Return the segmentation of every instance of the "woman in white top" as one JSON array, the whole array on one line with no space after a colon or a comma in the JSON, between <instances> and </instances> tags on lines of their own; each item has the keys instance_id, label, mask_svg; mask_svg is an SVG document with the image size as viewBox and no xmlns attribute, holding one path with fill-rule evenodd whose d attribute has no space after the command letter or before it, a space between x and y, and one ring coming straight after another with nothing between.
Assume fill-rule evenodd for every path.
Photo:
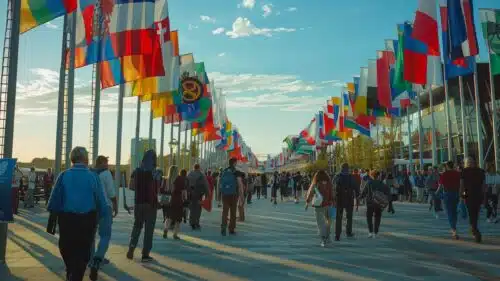
<instances>
[{"instance_id":1,"label":"woman in white top","mask_svg":"<svg viewBox=\"0 0 500 281\"><path fill-rule=\"evenodd\" d=\"M27 190L25 194L24 207L27 208L33 208L34 206L34 195L36 184L37 178L34 167L32 167L28 175L28 186Z\"/></svg>"},{"instance_id":2,"label":"woman in white top","mask_svg":"<svg viewBox=\"0 0 500 281\"><path fill-rule=\"evenodd\" d=\"M494 164L489 164L487 171L485 181L487 188L486 209L487 207L487 221L490 223L497 223L497 212L499 196L500 180L500 174L496 173Z\"/></svg>"}]
</instances>

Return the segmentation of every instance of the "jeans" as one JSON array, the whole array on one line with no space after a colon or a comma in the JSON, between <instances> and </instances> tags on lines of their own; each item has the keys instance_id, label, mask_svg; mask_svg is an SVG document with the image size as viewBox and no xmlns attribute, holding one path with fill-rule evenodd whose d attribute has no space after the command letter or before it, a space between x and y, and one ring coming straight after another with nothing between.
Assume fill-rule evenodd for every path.
<instances>
[{"instance_id":1,"label":"jeans","mask_svg":"<svg viewBox=\"0 0 500 281\"><path fill-rule=\"evenodd\" d=\"M497 217L498 201L498 195L496 194L491 194L487 196L487 202L486 206L487 210L487 218L489 219L493 219ZM491 205L490 203L491 201Z\"/></svg>"},{"instance_id":2,"label":"jeans","mask_svg":"<svg viewBox=\"0 0 500 281\"><path fill-rule=\"evenodd\" d=\"M337 238L341 236L342 230L342 223L343 213L345 209L347 222L346 227L346 234L351 236L352 232L353 213L354 205L352 204L348 204L343 206L342 204L338 204L337 208L336 217L335 233Z\"/></svg>"},{"instance_id":3,"label":"jeans","mask_svg":"<svg viewBox=\"0 0 500 281\"><path fill-rule=\"evenodd\" d=\"M238 196L236 195L223 195L222 198L223 207L222 212L222 217L221 228L225 230L228 225L228 215L230 216L229 223L229 231L231 232L235 230L236 224L236 213L238 200Z\"/></svg>"},{"instance_id":4,"label":"jeans","mask_svg":"<svg viewBox=\"0 0 500 281\"><path fill-rule=\"evenodd\" d=\"M330 235L331 231L331 227L332 223L330 214L329 213L329 207L315 207L315 216L318 228L321 238L326 239L328 239Z\"/></svg>"},{"instance_id":5,"label":"jeans","mask_svg":"<svg viewBox=\"0 0 500 281\"><path fill-rule=\"evenodd\" d=\"M380 224L381 223L382 209L374 206L368 205L367 208L366 214L369 233L373 233L377 234L379 230ZM373 221L373 217L375 217L374 223Z\"/></svg>"},{"instance_id":6,"label":"jeans","mask_svg":"<svg viewBox=\"0 0 500 281\"><path fill-rule=\"evenodd\" d=\"M473 200L468 199L466 202L468 210L469 220L470 225L472 233L475 235L481 234L478 228L478 222L480 213L481 201L482 200Z\"/></svg>"},{"instance_id":7,"label":"jeans","mask_svg":"<svg viewBox=\"0 0 500 281\"><path fill-rule=\"evenodd\" d=\"M456 230L457 220L457 208L459 201L459 193L455 191L448 191L444 192L444 201L447 213L449 225L452 230Z\"/></svg>"},{"instance_id":8,"label":"jeans","mask_svg":"<svg viewBox=\"0 0 500 281\"><path fill-rule=\"evenodd\" d=\"M424 199L425 189L424 187L417 187L417 201L420 203L424 203Z\"/></svg>"},{"instance_id":9,"label":"jeans","mask_svg":"<svg viewBox=\"0 0 500 281\"><path fill-rule=\"evenodd\" d=\"M202 207L198 198L202 196L193 196L193 198L189 207L190 214L189 217L189 222L191 226L199 226L200 224L200 219L202 211Z\"/></svg>"},{"instance_id":10,"label":"jeans","mask_svg":"<svg viewBox=\"0 0 500 281\"><path fill-rule=\"evenodd\" d=\"M149 204L136 204L134 210L134 222L130 240L129 249L133 251L137 246L140 234L144 225L145 228L143 247L142 253L143 257L149 256L151 250L153 245L153 237L157 214L157 209Z\"/></svg>"},{"instance_id":11,"label":"jeans","mask_svg":"<svg viewBox=\"0 0 500 281\"><path fill-rule=\"evenodd\" d=\"M103 260L109 247L110 242L111 238L113 218L113 211L110 205L107 215L99 220L98 225L99 243L96 252L95 245L95 238L92 247L92 258L96 257Z\"/></svg>"}]
</instances>

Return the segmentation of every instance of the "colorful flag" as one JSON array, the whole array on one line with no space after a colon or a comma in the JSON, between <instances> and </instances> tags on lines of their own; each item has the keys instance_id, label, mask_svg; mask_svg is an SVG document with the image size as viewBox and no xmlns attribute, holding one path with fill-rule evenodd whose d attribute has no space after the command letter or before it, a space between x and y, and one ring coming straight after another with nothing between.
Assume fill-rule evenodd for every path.
<instances>
[{"instance_id":1,"label":"colorful flag","mask_svg":"<svg viewBox=\"0 0 500 281\"><path fill-rule=\"evenodd\" d=\"M380 105L386 108L391 108L391 96L390 73L390 66L395 63L394 53L390 51L378 51L377 68L377 93L378 101Z\"/></svg>"},{"instance_id":2,"label":"colorful flag","mask_svg":"<svg viewBox=\"0 0 500 281\"><path fill-rule=\"evenodd\" d=\"M411 25L409 23L405 23L404 28L403 45L404 51L404 62L403 66L404 70L404 81L410 82L416 84L423 85L427 85L427 73L428 63L427 59L428 53L428 46L424 43L408 35L409 34L413 34ZM396 77L396 85L398 85L400 81L399 82Z\"/></svg>"},{"instance_id":3,"label":"colorful flag","mask_svg":"<svg viewBox=\"0 0 500 281\"><path fill-rule=\"evenodd\" d=\"M448 13L447 20L447 24L449 36L449 51L444 55L452 60L461 59L478 55L479 51L475 29L473 0L441 0L444 5L442 6L447 6Z\"/></svg>"},{"instance_id":4,"label":"colorful flag","mask_svg":"<svg viewBox=\"0 0 500 281\"><path fill-rule=\"evenodd\" d=\"M23 33L66 14L72 13L77 7L77 0L16 0L21 3L20 12L20 33ZM95 0L86 0L86 2L94 2L95 5Z\"/></svg>"},{"instance_id":5,"label":"colorful flag","mask_svg":"<svg viewBox=\"0 0 500 281\"><path fill-rule=\"evenodd\" d=\"M500 75L500 17L500 10L496 9L479 9L482 28L483 34L486 41L489 49L490 59L490 66L492 71L492 75Z\"/></svg>"},{"instance_id":6,"label":"colorful flag","mask_svg":"<svg viewBox=\"0 0 500 281\"><path fill-rule=\"evenodd\" d=\"M359 81L358 94L356 98L356 100L354 110L356 116L363 115L367 115L367 104L368 82L368 68L366 67L362 67L360 73Z\"/></svg>"},{"instance_id":7,"label":"colorful flag","mask_svg":"<svg viewBox=\"0 0 500 281\"><path fill-rule=\"evenodd\" d=\"M368 61L368 72L367 87L377 87L377 60L373 60L371 59L369 60Z\"/></svg>"},{"instance_id":8,"label":"colorful flag","mask_svg":"<svg viewBox=\"0 0 500 281\"><path fill-rule=\"evenodd\" d=\"M316 119L314 118L313 118L307 128L301 131L300 136L304 139L305 139L308 144L311 145L315 145L316 141L317 125Z\"/></svg>"},{"instance_id":9,"label":"colorful flag","mask_svg":"<svg viewBox=\"0 0 500 281\"><path fill-rule=\"evenodd\" d=\"M394 78L392 83L392 87L396 89L403 90L408 90L412 88L412 84L404 79L404 69L405 50L404 46L405 42L407 36L411 36L411 27L407 24L398 24L397 28L398 30L398 38L397 43L392 43L394 50L396 61L394 71Z\"/></svg>"}]
</instances>

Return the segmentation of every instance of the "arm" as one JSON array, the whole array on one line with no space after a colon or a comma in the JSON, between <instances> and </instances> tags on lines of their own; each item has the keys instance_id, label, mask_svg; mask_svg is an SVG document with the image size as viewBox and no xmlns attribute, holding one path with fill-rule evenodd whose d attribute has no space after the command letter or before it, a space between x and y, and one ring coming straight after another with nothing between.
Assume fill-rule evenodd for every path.
<instances>
[{"instance_id":1,"label":"arm","mask_svg":"<svg viewBox=\"0 0 500 281\"><path fill-rule=\"evenodd\" d=\"M239 192L239 205L242 205L245 195L244 194L244 185L241 177L237 177L238 186Z\"/></svg>"},{"instance_id":2,"label":"arm","mask_svg":"<svg viewBox=\"0 0 500 281\"><path fill-rule=\"evenodd\" d=\"M315 187L311 182L311 185L309 187L305 197L306 203L306 205L310 205L308 204L312 201L314 194L314 187Z\"/></svg>"},{"instance_id":3,"label":"arm","mask_svg":"<svg viewBox=\"0 0 500 281\"><path fill-rule=\"evenodd\" d=\"M107 215L108 209L105 192L104 190L103 183L102 183L97 175L94 175L94 184L93 189L95 200L96 208L98 212L99 218L103 218Z\"/></svg>"},{"instance_id":4,"label":"arm","mask_svg":"<svg viewBox=\"0 0 500 281\"><path fill-rule=\"evenodd\" d=\"M117 215L118 211L118 204L116 196L116 191L114 187L114 182L112 176L110 171L106 172L105 180L106 192L112 203L113 213L114 218Z\"/></svg>"},{"instance_id":5,"label":"arm","mask_svg":"<svg viewBox=\"0 0 500 281\"><path fill-rule=\"evenodd\" d=\"M48 203L47 210L50 212L58 212L62 211L63 207L62 197L63 187L63 182L62 177L63 179L64 172L63 171L57 178Z\"/></svg>"}]
</instances>

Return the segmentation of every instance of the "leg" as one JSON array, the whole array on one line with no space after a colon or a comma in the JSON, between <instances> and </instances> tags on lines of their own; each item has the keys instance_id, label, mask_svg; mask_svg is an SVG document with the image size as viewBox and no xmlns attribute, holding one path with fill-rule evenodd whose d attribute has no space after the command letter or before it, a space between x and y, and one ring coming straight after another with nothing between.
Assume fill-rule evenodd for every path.
<instances>
[{"instance_id":1,"label":"leg","mask_svg":"<svg viewBox=\"0 0 500 281\"><path fill-rule=\"evenodd\" d=\"M371 206L367 206L366 214L368 229L370 234L374 233L373 232L373 218L372 220L374 213L374 208Z\"/></svg>"},{"instance_id":2,"label":"leg","mask_svg":"<svg viewBox=\"0 0 500 281\"><path fill-rule=\"evenodd\" d=\"M144 208L145 205L136 205L134 209L134 222L130 240L129 247L129 253L133 256L133 252L137 246L139 237L141 233L144 223L145 219Z\"/></svg>"},{"instance_id":3,"label":"leg","mask_svg":"<svg viewBox=\"0 0 500 281\"><path fill-rule=\"evenodd\" d=\"M222 199L222 212L221 225L221 229L224 235L227 227L229 208L230 210L230 197L228 196L223 196Z\"/></svg>"},{"instance_id":4,"label":"leg","mask_svg":"<svg viewBox=\"0 0 500 281\"><path fill-rule=\"evenodd\" d=\"M179 222L175 222L174 231L173 230L174 234L173 233L175 239L176 236L177 237L180 231L180 224Z\"/></svg>"},{"instance_id":5,"label":"leg","mask_svg":"<svg viewBox=\"0 0 500 281\"><path fill-rule=\"evenodd\" d=\"M478 223L480 207L480 203L478 202L467 202L468 213L469 215L469 220L471 228L471 230L474 236L478 237L479 236L480 238L480 233L478 227Z\"/></svg>"},{"instance_id":6,"label":"leg","mask_svg":"<svg viewBox=\"0 0 500 281\"><path fill-rule=\"evenodd\" d=\"M157 215L157 209L152 206L147 205L147 208L145 212L146 216L145 217L145 229L143 246L142 255L144 257L148 257L152 248L153 244L153 238L156 221Z\"/></svg>"},{"instance_id":7,"label":"leg","mask_svg":"<svg viewBox=\"0 0 500 281\"><path fill-rule=\"evenodd\" d=\"M457 208L459 197L458 192L445 192L444 197L445 207L447 212L449 224L450 224L450 228L455 232L456 231L457 219Z\"/></svg>"},{"instance_id":8,"label":"leg","mask_svg":"<svg viewBox=\"0 0 500 281\"><path fill-rule=\"evenodd\" d=\"M67 214L60 214L57 220L59 228L59 239L58 243L61 256L64 262L66 269L67 275L71 275L73 271L74 266L73 257L75 243L71 239L75 237L74 229L71 224L71 220L69 219Z\"/></svg>"},{"instance_id":9,"label":"leg","mask_svg":"<svg viewBox=\"0 0 500 281\"><path fill-rule=\"evenodd\" d=\"M320 208L314 208L315 210L315 215L318 229L321 239L324 240L327 238L327 229L326 216L328 215L326 211L326 207L322 207Z\"/></svg>"},{"instance_id":10,"label":"leg","mask_svg":"<svg viewBox=\"0 0 500 281\"><path fill-rule=\"evenodd\" d=\"M346 211L347 224L346 225L346 232L347 236L352 236L353 234L352 230L353 220L353 213L354 205L350 202L351 204L347 206Z\"/></svg>"},{"instance_id":11,"label":"leg","mask_svg":"<svg viewBox=\"0 0 500 281\"><path fill-rule=\"evenodd\" d=\"M113 209L109 208L107 216L99 221L99 236L100 238L98 246L94 256L103 260L107 251L108 250L111 237L112 229L113 218L112 215L112 210ZM94 242L93 245L95 244Z\"/></svg>"},{"instance_id":12,"label":"leg","mask_svg":"<svg viewBox=\"0 0 500 281\"><path fill-rule=\"evenodd\" d=\"M340 238L342 231L342 226L343 212L343 208L341 204L339 204L339 206L337 208L336 217L335 234L336 240L340 239Z\"/></svg>"},{"instance_id":13,"label":"leg","mask_svg":"<svg viewBox=\"0 0 500 281\"><path fill-rule=\"evenodd\" d=\"M374 231L375 234L378 234L381 221L382 211L382 209L381 208L378 208L374 209L375 220Z\"/></svg>"},{"instance_id":14,"label":"leg","mask_svg":"<svg viewBox=\"0 0 500 281\"><path fill-rule=\"evenodd\" d=\"M493 214L493 218L495 219L497 218L498 202L499 200L498 195L495 194L493 195L491 201L492 199Z\"/></svg>"},{"instance_id":15,"label":"leg","mask_svg":"<svg viewBox=\"0 0 500 281\"><path fill-rule=\"evenodd\" d=\"M74 241L76 245L77 245L73 254L75 255L75 268L72 274L72 280L83 280L84 275L87 267L89 263L91 255L91 248L93 243L95 239L95 235L97 226L97 214L94 212L83 215L77 215L79 224L75 229L78 234Z\"/></svg>"},{"instance_id":16,"label":"leg","mask_svg":"<svg viewBox=\"0 0 500 281\"><path fill-rule=\"evenodd\" d=\"M229 224L229 229L230 233L235 231L236 223L236 214L238 201L238 197L235 195L233 196L229 196L228 200L229 202L229 211L230 215Z\"/></svg>"}]
</instances>

